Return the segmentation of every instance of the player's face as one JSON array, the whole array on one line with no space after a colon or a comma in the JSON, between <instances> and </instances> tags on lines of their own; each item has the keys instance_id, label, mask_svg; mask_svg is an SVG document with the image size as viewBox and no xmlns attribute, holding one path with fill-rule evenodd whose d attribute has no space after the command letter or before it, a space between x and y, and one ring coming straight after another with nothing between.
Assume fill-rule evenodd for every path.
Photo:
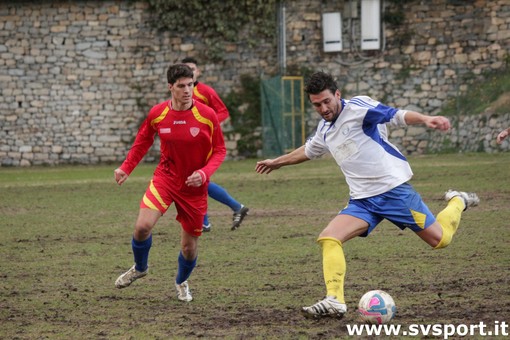
<instances>
[{"instance_id":1,"label":"player's face","mask_svg":"<svg viewBox=\"0 0 510 340\"><path fill-rule=\"evenodd\" d=\"M168 84L168 87L171 93L172 101L173 105L176 110L182 110L189 109L192 104L193 87L193 83L194 83L192 78L180 78L173 84Z\"/></svg>"},{"instance_id":2,"label":"player's face","mask_svg":"<svg viewBox=\"0 0 510 340\"><path fill-rule=\"evenodd\" d=\"M336 120L341 111L341 101L340 103L341 96L340 91L336 90L334 94L329 90L327 89L317 94L310 94L309 97L310 101L315 109L323 119L329 122Z\"/></svg>"}]
</instances>

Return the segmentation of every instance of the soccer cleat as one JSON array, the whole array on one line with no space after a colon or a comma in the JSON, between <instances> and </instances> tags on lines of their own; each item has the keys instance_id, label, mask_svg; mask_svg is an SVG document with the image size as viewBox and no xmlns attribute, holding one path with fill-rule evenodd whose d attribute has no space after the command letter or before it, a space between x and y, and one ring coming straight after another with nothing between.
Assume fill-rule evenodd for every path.
<instances>
[{"instance_id":1,"label":"soccer cleat","mask_svg":"<svg viewBox=\"0 0 510 340\"><path fill-rule=\"evenodd\" d=\"M147 275L148 271L148 267L145 271L141 272L135 269L136 264L135 266L134 264L130 269L123 274L119 276L115 282L115 286L120 289L123 288L127 287L134 281Z\"/></svg>"},{"instance_id":2,"label":"soccer cleat","mask_svg":"<svg viewBox=\"0 0 510 340\"><path fill-rule=\"evenodd\" d=\"M205 232L210 232L211 230L212 224L210 223L206 225L204 224L203 223L203 227L202 231Z\"/></svg>"},{"instance_id":3,"label":"soccer cleat","mask_svg":"<svg viewBox=\"0 0 510 340\"><path fill-rule=\"evenodd\" d=\"M240 210L236 212L234 212L233 217L233 221L232 225L231 230L235 230L239 228L243 220L248 213L249 209L249 208L242 205Z\"/></svg>"},{"instance_id":4,"label":"soccer cleat","mask_svg":"<svg viewBox=\"0 0 510 340\"><path fill-rule=\"evenodd\" d=\"M313 318L317 319L323 317L342 318L346 312L347 308L346 304L341 304L336 298L332 296L328 296L322 300L311 306L303 307L301 311L304 316L308 318Z\"/></svg>"},{"instance_id":5,"label":"soccer cleat","mask_svg":"<svg viewBox=\"0 0 510 340\"><path fill-rule=\"evenodd\" d=\"M446 201L450 201L453 197L459 196L460 197L464 200L465 205L464 212L469 207L473 207L478 205L480 200L476 193L472 192L466 192L451 190L451 189L446 192L445 193L444 197Z\"/></svg>"},{"instance_id":6,"label":"soccer cleat","mask_svg":"<svg viewBox=\"0 0 510 340\"><path fill-rule=\"evenodd\" d=\"M193 300L191 293L189 289L189 286L187 281L182 282L184 283L178 284L176 283L175 285L177 293L177 297L180 301L189 302Z\"/></svg>"}]
</instances>

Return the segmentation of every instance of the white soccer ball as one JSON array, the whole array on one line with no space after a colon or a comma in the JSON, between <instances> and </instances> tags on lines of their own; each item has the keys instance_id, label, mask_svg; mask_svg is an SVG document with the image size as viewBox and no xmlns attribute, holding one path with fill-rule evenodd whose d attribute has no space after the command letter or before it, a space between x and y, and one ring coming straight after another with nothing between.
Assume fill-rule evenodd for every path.
<instances>
[{"instance_id":1,"label":"white soccer ball","mask_svg":"<svg viewBox=\"0 0 510 340\"><path fill-rule=\"evenodd\" d=\"M396 314L397 309L393 299L387 292L380 290L373 290L364 294L359 301L358 312L361 320L366 323L373 324L382 324L390 322Z\"/></svg>"}]
</instances>

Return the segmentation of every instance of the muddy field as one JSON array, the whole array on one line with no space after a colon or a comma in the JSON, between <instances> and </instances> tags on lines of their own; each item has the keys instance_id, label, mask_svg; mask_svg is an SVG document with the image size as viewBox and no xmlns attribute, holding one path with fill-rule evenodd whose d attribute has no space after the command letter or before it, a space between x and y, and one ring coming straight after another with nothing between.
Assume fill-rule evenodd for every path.
<instances>
[{"instance_id":1,"label":"muddy field","mask_svg":"<svg viewBox=\"0 0 510 340\"><path fill-rule=\"evenodd\" d=\"M152 168L144 165L121 189L112 183L111 168L66 169L66 175L47 168L20 173L0 171L1 270L0 293L0 339L286 339L349 339L347 325L359 324L356 312L357 301L369 289L385 289L397 302L398 313L392 324L407 330L413 325L478 325L483 321L487 331L504 321L509 322L510 308L509 283L510 253L509 242L510 190L508 179L509 156L460 157L444 155L412 160L415 176L412 182L435 213L443 207L442 192L452 186L478 191L481 205L465 212L460 228L449 248L433 251L410 231L403 231L384 221L369 238L351 240L344 245L347 263L346 296L349 311L343 319L308 320L299 313L300 308L325 297L320 252L315 240L320 231L344 204L347 190L333 163L318 161L266 176L254 175L251 162L228 164L218 173L217 180L250 206L250 213L239 230L230 232L231 212L217 202L211 202L210 213L214 230L201 238L198 264L189 282L195 300L187 304L176 300L173 284L179 247L179 228L173 211L168 213L155 228L149 275L123 290L114 288L115 278L132 265L131 234L139 200ZM437 338L420 334L417 338Z\"/></svg>"}]
</instances>

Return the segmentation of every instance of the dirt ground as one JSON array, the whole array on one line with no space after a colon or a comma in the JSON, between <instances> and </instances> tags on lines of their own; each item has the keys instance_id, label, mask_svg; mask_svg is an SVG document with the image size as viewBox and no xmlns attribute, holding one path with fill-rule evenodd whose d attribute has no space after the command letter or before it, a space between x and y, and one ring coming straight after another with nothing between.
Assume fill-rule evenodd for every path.
<instances>
[{"instance_id":1,"label":"dirt ground","mask_svg":"<svg viewBox=\"0 0 510 340\"><path fill-rule=\"evenodd\" d=\"M494 331L494 326L510 320L510 251L508 239L510 197L505 182L510 158L485 157L478 161L479 170L474 169L472 157L462 158L462 177L449 175L460 161L448 156L435 156L433 167L425 158L415 181L432 210L438 211L445 203L438 195L436 175L448 178L448 185L471 181L480 187L481 205L465 213L461 226L451 246L441 252L428 249L418 237L384 222L368 238L349 241L344 246L347 265L345 288L348 312L343 319L306 320L300 313L300 307L314 303L325 295L320 252L315 240L327 221L335 214L338 203L338 191L313 190L327 183L318 172L313 179L303 176L288 184L285 178L272 182L238 181L245 186L245 200L255 202L241 228L234 232L230 231L231 215L218 205L211 205L210 213L214 230L201 238L199 263L190 280L194 301L186 305L176 300L172 282L179 245L179 229L171 212L157 230L151 252L150 274L124 290L115 289L113 284L117 276L129 267L132 260L130 234L137 202L146 185L144 181L135 182L120 196L103 183L88 182L39 188L35 186L4 186L2 190L5 198L0 205L1 223L0 253L0 339L345 339L349 338L372 339L368 335L348 337L348 325L360 324L356 311L357 300L369 289L384 289L392 295L399 310L391 325L401 325L405 331L412 325L486 325L486 330ZM422 333L412 338L443 338ZM468 339L483 337L456 335L449 338ZM320 205L320 213L307 201ZM391 338L408 339L402 335Z\"/></svg>"}]
</instances>

